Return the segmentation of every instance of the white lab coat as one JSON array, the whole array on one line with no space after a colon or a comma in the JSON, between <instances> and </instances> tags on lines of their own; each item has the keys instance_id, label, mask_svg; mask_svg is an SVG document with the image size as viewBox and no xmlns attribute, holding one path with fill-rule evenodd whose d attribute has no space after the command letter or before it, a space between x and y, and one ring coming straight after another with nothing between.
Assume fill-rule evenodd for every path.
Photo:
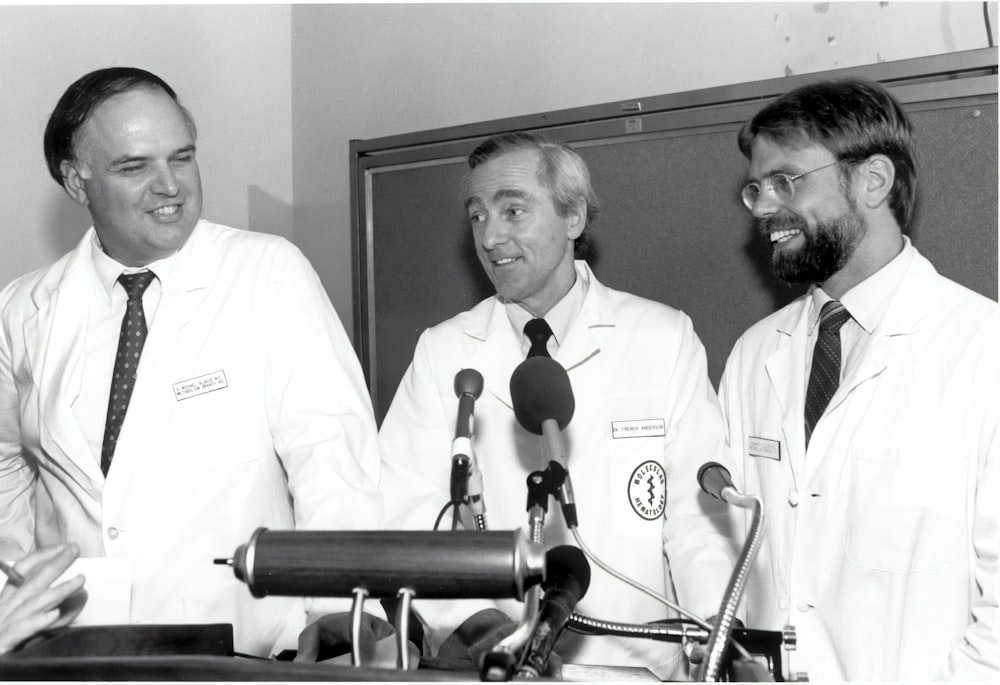
<instances>
[{"instance_id":1,"label":"white lab coat","mask_svg":"<svg viewBox=\"0 0 1000 685\"><path fill-rule=\"evenodd\" d=\"M766 505L766 531L755 568L751 571L746 597L749 627L775 630L792 623L798 631L798 650L791 654L793 670L808 672L810 680L926 681L932 678L997 681L1000 656L998 617L998 515L1000 511L1000 467L997 440L1000 344L997 304L938 275L926 258L916 254L875 333L862 340L857 363L847 374L804 450L803 414L809 294L751 327L735 345L719 389L733 456L744 491L762 496Z\"/></svg>"},{"instance_id":2,"label":"white lab coat","mask_svg":"<svg viewBox=\"0 0 1000 685\"><path fill-rule=\"evenodd\" d=\"M285 239L216 225L201 220L169 273L141 358L136 385L106 481L71 408L80 390L87 323L87 293L91 292L93 229L87 232L77 248L51 266L19 278L0 293L0 556L16 559L33 547L69 540L81 546L81 556L127 557L134 563L131 620L140 623L234 623L236 650L265 655L276 648L291 647L306 618L300 598L254 598L228 567L213 565L213 557L227 557L259 527L332 529L382 526L376 427L361 370L341 324L307 259ZM216 378L213 392L192 393L191 379ZM314 609L322 613L332 605L320 602Z\"/></svg>"},{"instance_id":3,"label":"white lab coat","mask_svg":"<svg viewBox=\"0 0 1000 685\"><path fill-rule=\"evenodd\" d=\"M583 306L555 357L567 369L575 397L575 413L564 433L568 461L579 514L579 530L585 543L606 563L661 593L673 596L664 555L665 550L681 604L704 618L717 612L732 566L718 524L726 516L719 503L700 493L696 480L697 468L708 460L724 460L723 431L715 394L707 377L705 353L687 315L661 304L604 287L581 260L576 262L577 275L590 284ZM488 524L492 530L528 528L526 475L545 467L540 438L519 427L513 414L509 385L511 374L523 359L520 344L501 302L493 296L470 310L424 332L379 433L384 462L383 484L388 526L431 528L436 514L449 498L450 455L458 402L453 387L455 374L464 367L479 370L486 386L475 406L475 453L483 475ZM565 633L557 650L566 662L644 666L664 676L677 666L677 645L640 639L586 638ZM611 577L592 563L592 585L577 610L598 619L639 623L675 615L671 610ZM552 502L546 520L545 545L574 544L557 505ZM468 603L445 624L423 615L443 636L473 611ZM513 600L499 603L512 618L519 618L524 608ZM666 474L665 519L662 484L649 486L649 473Z\"/></svg>"}]
</instances>

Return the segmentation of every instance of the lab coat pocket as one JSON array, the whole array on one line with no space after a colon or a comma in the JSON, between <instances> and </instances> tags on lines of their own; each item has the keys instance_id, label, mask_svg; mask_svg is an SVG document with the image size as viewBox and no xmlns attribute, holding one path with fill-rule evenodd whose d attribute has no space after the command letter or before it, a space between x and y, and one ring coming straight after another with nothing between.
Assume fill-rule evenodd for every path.
<instances>
[{"instance_id":1,"label":"lab coat pocket","mask_svg":"<svg viewBox=\"0 0 1000 685\"><path fill-rule=\"evenodd\" d=\"M963 458L947 459L945 449L926 444L920 445L910 443L896 446L874 445L870 449L856 448L850 452L847 495L848 523L846 528L845 554L853 565L895 573L940 573L964 557L966 494L966 462Z\"/></svg>"}]
</instances>

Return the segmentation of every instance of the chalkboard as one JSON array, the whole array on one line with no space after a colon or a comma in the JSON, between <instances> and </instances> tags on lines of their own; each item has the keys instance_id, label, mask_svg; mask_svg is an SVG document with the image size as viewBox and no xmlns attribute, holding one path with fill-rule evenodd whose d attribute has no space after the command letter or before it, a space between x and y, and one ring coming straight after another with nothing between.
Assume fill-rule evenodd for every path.
<instances>
[{"instance_id":1,"label":"chalkboard","mask_svg":"<svg viewBox=\"0 0 1000 685\"><path fill-rule=\"evenodd\" d=\"M467 168L465 157L483 138L507 130L534 130L572 145L589 164L602 213L591 228L596 249L590 265L605 284L675 306L689 314L707 350L710 379L717 384L732 344L745 329L804 290L777 284L767 271L768 245L751 231L750 216L738 198L748 167L735 142L741 123L778 94L812 81L855 74L883 82L909 111L915 125L918 148L918 208L910 239L940 272L996 300L997 296L997 53L993 48L602 105L352 143L355 237L355 342L381 422L422 331L494 294L476 259L458 188Z\"/></svg>"}]
</instances>

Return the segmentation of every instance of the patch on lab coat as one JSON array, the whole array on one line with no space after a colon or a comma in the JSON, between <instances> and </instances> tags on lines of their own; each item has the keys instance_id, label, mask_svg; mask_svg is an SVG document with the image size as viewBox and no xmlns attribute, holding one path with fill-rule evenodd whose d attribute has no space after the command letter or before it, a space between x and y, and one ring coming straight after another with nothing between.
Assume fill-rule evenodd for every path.
<instances>
[{"instance_id":1,"label":"patch on lab coat","mask_svg":"<svg viewBox=\"0 0 1000 685\"><path fill-rule=\"evenodd\" d=\"M648 437L662 437L666 435L664 418L658 419L635 420L621 421L612 421L612 435L613 439Z\"/></svg>"},{"instance_id":2,"label":"patch on lab coat","mask_svg":"<svg viewBox=\"0 0 1000 685\"><path fill-rule=\"evenodd\" d=\"M634 512L643 519L649 521L657 519L663 515L666 499L666 478L664 469L659 462L650 460L642 463L633 471L628 484L628 495L630 504Z\"/></svg>"},{"instance_id":3,"label":"patch on lab coat","mask_svg":"<svg viewBox=\"0 0 1000 685\"><path fill-rule=\"evenodd\" d=\"M187 399L228 387L227 380L224 371L220 370L194 378L172 384L175 395L175 399L179 401Z\"/></svg>"},{"instance_id":4,"label":"patch on lab coat","mask_svg":"<svg viewBox=\"0 0 1000 685\"><path fill-rule=\"evenodd\" d=\"M666 481L663 463L666 438L657 436L634 439L607 439L609 475L600 491L608 493L603 506L610 510L613 535L617 537L658 537L662 535L662 526L666 500Z\"/></svg>"},{"instance_id":5,"label":"patch on lab coat","mask_svg":"<svg viewBox=\"0 0 1000 685\"><path fill-rule=\"evenodd\" d=\"M765 458L780 461L781 455L781 441L749 436L747 438L747 453L749 457Z\"/></svg>"}]
</instances>

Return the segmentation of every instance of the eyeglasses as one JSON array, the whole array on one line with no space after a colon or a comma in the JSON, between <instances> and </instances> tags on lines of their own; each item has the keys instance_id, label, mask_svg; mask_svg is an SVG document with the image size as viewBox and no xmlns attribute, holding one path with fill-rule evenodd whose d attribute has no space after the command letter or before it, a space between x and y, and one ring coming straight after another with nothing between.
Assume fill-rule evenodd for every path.
<instances>
[{"instance_id":1,"label":"eyeglasses","mask_svg":"<svg viewBox=\"0 0 1000 685\"><path fill-rule=\"evenodd\" d=\"M848 160L839 160L797 175L791 175L784 173L776 173L765 178L760 183L752 181L746 184L741 192L742 199L747 208L752 211L755 204L759 198L762 190L761 183L768 189L777 201L783 204L791 202L795 194L795 182L810 174L842 163Z\"/></svg>"}]
</instances>

